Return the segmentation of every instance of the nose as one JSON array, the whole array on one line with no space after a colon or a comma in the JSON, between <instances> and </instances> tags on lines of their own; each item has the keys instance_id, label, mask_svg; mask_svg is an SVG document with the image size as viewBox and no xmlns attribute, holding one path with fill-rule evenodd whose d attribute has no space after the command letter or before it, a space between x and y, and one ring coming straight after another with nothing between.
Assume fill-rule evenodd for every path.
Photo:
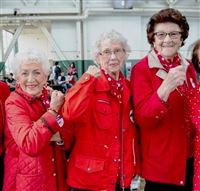
<instances>
[{"instance_id":1,"label":"nose","mask_svg":"<svg viewBox=\"0 0 200 191\"><path fill-rule=\"evenodd\" d=\"M172 40L169 34L167 34L164 39L166 42L166 40L169 41L170 40L171 41Z\"/></svg>"},{"instance_id":2,"label":"nose","mask_svg":"<svg viewBox=\"0 0 200 191\"><path fill-rule=\"evenodd\" d=\"M111 59L116 58L116 54L113 52L112 51L110 57Z\"/></svg>"},{"instance_id":3,"label":"nose","mask_svg":"<svg viewBox=\"0 0 200 191\"><path fill-rule=\"evenodd\" d=\"M28 82L30 82L34 81L34 77L32 73L31 72L28 76L28 80L27 78Z\"/></svg>"}]
</instances>

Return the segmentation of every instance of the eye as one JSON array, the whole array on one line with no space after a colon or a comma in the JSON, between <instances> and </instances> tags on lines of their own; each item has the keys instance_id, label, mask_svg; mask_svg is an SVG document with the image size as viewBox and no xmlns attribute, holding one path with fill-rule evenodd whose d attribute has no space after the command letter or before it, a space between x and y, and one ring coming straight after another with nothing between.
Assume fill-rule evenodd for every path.
<instances>
[{"instance_id":1,"label":"eye","mask_svg":"<svg viewBox=\"0 0 200 191\"><path fill-rule=\"evenodd\" d=\"M178 35L180 33L178 32L171 32L170 35L171 36L173 37Z\"/></svg>"},{"instance_id":2,"label":"eye","mask_svg":"<svg viewBox=\"0 0 200 191\"><path fill-rule=\"evenodd\" d=\"M110 54L112 52L109 50L104 50L103 53L106 54Z\"/></svg>"},{"instance_id":3,"label":"eye","mask_svg":"<svg viewBox=\"0 0 200 191\"><path fill-rule=\"evenodd\" d=\"M121 49L117 49L113 51L116 53L120 53L121 51Z\"/></svg>"},{"instance_id":4,"label":"eye","mask_svg":"<svg viewBox=\"0 0 200 191\"><path fill-rule=\"evenodd\" d=\"M21 75L23 76L27 76L28 74L28 72L22 72Z\"/></svg>"},{"instance_id":5,"label":"eye","mask_svg":"<svg viewBox=\"0 0 200 191\"><path fill-rule=\"evenodd\" d=\"M160 33L157 33L157 36L161 37L161 38L166 36L166 33L162 32L158 32Z\"/></svg>"}]
</instances>

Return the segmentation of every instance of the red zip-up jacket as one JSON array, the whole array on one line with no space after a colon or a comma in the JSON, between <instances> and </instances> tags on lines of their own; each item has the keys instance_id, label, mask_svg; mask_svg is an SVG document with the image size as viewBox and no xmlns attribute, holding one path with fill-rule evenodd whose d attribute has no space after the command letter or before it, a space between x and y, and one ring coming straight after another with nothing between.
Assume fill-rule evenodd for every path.
<instances>
[{"instance_id":1,"label":"red zip-up jacket","mask_svg":"<svg viewBox=\"0 0 200 191\"><path fill-rule=\"evenodd\" d=\"M72 187L82 189L99 191L101 190L114 191L118 179L122 187L129 187L133 176L137 169L137 161L138 153L136 131L135 125L131 120L132 108L131 108L129 83L124 77L123 84L123 98L122 109L120 112L120 106L118 100L111 94L110 87L106 78L103 74L97 78L86 73L85 73L75 85L74 87L70 89L65 98L66 100L62 112L65 119L75 123L75 141L69 161L68 168L68 176L67 183Z\"/></svg>"},{"instance_id":2,"label":"red zip-up jacket","mask_svg":"<svg viewBox=\"0 0 200 191\"><path fill-rule=\"evenodd\" d=\"M65 158L65 149L63 146L59 146L49 140L55 132L60 131L63 139L65 143L64 147L69 147L68 141L70 141L71 135L65 131L66 122L63 127L59 127L55 117L49 112L48 112L40 98L35 98L25 93L22 89L18 87L15 92L12 92L6 101L5 108L6 106L6 117L7 125L5 129L5 156L4 160L5 168L3 191L66 191L68 187L66 183L66 166L67 162Z\"/></svg>"}]
</instances>

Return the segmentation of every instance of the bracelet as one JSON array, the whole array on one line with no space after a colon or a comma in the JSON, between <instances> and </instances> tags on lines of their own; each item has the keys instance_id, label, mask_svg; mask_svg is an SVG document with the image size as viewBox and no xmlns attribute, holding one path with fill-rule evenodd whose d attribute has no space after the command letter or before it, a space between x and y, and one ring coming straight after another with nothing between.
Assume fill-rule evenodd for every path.
<instances>
[{"instance_id":1,"label":"bracelet","mask_svg":"<svg viewBox=\"0 0 200 191\"><path fill-rule=\"evenodd\" d=\"M54 110L56 109L48 108L48 111L52 111L53 112L57 115L58 115L58 111Z\"/></svg>"},{"instance_id":2,"label":"bracelet","mask_svg":"<svg viewBox=\"0 0 200 191\"><path fill-rule=\"evenodd\" d=\"M56 141L56 143L59 147L60 146L64 145L64 141L62 140L60 141Z\"/></svg>"}]
</instances>

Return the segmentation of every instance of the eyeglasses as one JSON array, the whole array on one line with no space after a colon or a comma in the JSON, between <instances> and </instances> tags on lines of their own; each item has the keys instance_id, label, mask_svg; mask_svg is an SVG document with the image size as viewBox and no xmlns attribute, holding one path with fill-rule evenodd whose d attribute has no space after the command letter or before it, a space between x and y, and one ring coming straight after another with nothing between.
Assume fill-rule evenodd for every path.
<instances>
[{"instance_id":1,"label":"eyeglasses","mask_svg":"<svg viewBox=\"0 0 200 191\"><path fill-rule=\"evenodd\" d=\"M99 53L102 57L106 58L110 58L113 52L113 55L114 53L116 57L119 58L124 55L125 51L124 49L116 49L112 51L113 50L107 49Z\"/></svg>"},{"instance_id":2,"label":"eyeglasses","mask_svg":"<svg viewBox=\"0 0 200 191\"><path fill-rule=\"evenodd\" d=\"M168 34L170 38L173 39L178 39L182 33L182 32L177 31L173 31L168 33L164 32L158 32L152 33L156 36L158 36L156 37L160 40L164 40Z\"/></svg>"}]
</instances>

